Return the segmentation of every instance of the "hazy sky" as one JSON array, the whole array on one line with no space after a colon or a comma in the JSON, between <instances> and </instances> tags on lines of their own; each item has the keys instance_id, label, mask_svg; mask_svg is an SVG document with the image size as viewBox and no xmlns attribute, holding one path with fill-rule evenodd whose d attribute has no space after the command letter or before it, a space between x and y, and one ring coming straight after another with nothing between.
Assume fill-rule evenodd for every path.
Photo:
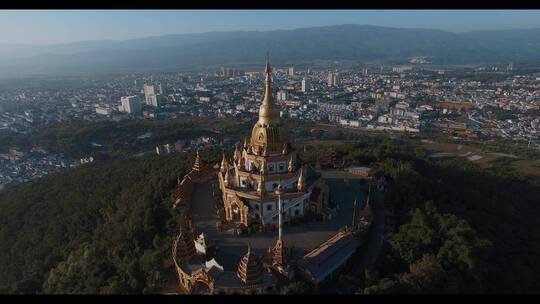
<instances>
[{"instance_id":1,"label":"hazy sky","mask_svg":"<svg viewBox=\"0 0 540 304\"><path fill-rule=\"evenodd\" d=\"M169 34L192 33L222 30L260 30L289 29L303 27L342 24L365 24L395 27L424 28L439 29L456 32L476 30L528 28L540 28L540 10L361 10L104 10L100 11L90 10L85 11L77 10L5 10L0 12L0 43L35 43L39 44L108 39L119 40Z\"/></svg>"}]
</instances>

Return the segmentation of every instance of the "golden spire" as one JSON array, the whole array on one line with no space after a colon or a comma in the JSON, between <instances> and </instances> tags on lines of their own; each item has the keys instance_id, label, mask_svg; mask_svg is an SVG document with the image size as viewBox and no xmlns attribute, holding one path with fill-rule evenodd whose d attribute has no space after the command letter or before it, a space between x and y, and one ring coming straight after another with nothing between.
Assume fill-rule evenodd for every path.
<instances>
[{"instance_id":1,"label":"golden spire","mask_svg":"<svg viewBox=\"0 0 540 304\"><path fill-rule=\"evenodd\" d=\"M239 164L241 159L242 154L240 149L239 149L238 145L235 145L234 159L235 163Z\"/></svg>"},{"instance_id":2,"label":"golden spire","mask_svg":"<svg viewBox=\"0 0 540 304\"><path fill-rule=\"evenodd\" d=\"M291 173L295 171L295 167L293 163L293 158L292 153L289 161L288 170L288 172Z\"/></svg>"},{"instance_id":3,"label":"golden spire","mask_svg":"<svg viewBox=\"0 0 540 304\"><path fill-rule=\"evenodd\" d=\"M297 184L297 190L300 192L304 192L305 190L305 182L304 169L302 166L299 178Z\"/></svg>"},{"instance_id":4,"label":"golden spire","mask_svg":"<svg viewBox=\"0 0 540 304\"><path fill-rule=\"evenodd\" d=\"M258 123L263 125L278 124L280 115L279 110L273 101L272 91L271 68L269 62L269 57L267 53L267 61L265 67L265 91L263 101L259 113L259 118Z\"/></svg>"},{"instance_id":5,"label":"golden spire","mask_svg":"<svg viewBox=\"0 0 540 304\"><path fill-rule=\"evenodd\" d=\"M221 172L224 173L228 170L228 165L229 167L225 154L223 150L223 156L220 169Z\"/></svg>"},{"instance_id":6,"label":"golden spire","mask_svg":"<svg viewBox=\"0 0 540 304\"><path fill-rule=\"evenodd\" d=\"M244 137L244 142L243 146L244 150L247 150L248 146L247 139L247 137Z\"/></svg>"}]
</instances>

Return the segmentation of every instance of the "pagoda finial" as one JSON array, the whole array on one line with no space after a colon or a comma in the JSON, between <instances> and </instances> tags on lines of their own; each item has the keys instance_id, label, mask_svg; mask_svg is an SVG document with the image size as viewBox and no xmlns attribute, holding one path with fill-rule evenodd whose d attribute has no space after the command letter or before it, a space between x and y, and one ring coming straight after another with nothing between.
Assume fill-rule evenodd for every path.
<instances>
[{"instance_id":1,"label":"pagoda finial","mask_svg":"<svg viewBox=\"0 0 540 304\"><path fill-rule=\"evenodd\" d=\"M291 173L295 171L295 167L293 162L293 158L292 153L289 161L288 170L288 172Z\"/></svg>"},{"instance_id":2,"label":"pagoda finial","mask_svg":"<svg viewBox=\"0 0 540 304\"><path fill-rule=\"evenodd\" d=\"M270 52L268 51L267 50L266 57L266 62L265 69L265 73L269 73L271 72L270 67L270 62L269 64L270 60L269 61L270 54L269 56Z\"/></svg>"},{"instance_id":3,"label":"pagoda finial","mask_svg":"<svg viewBox=\"0 0 540 304\"><path fill-rule=\"evenodd\" d=\"M300 192L304 192L305 190L305 182L304 169L302 166L301 170L297 185L297 190Z\"/></svg>"},{"instance_id":4,"label":"pagoda finial","mask_svg":"<svg viewBox=\"0 0 540 304\"><path fill-rule=\"evenodd\" d=\"M280 116L279 110L273 101L272 90L271 69L268 57L267 62L264 69L265 77L265 85L264 96L262 104L259 111L259 118L258 123L263 125L278 124Z\"/></svg>"},{"instance_id":5,"label":"pagoda finial","mask_svg":"<svg viewBox=\"0 0 540 304\"><path fill-rule=\"evenodd\" d=\"M225 155L225 153L223 150L223 156L220 169L221 172L224 173L228 170L228 162Z\"/></svg>"},{"instance_id":6,"label":"pagoda finial","mask_svg":"<svg viewBox=\"0 0 540 304\"><path fill-rule=\"evenodd\" d=\"M228 187L232 186L232 180L228 170L226 171L225 172L224 180L224 184L227 188Z\"/></svg>"},{"instance_id":7,"label":"pagoda finial","mask_svg":"<svg viewBox=\"0 0 540 304\"><path fill-rule=\"evenodd\" d=\"M237 143L236 145L235 143L235 147L234 158L235 163L239 164L241 160L242 154L242 153Z\"/></svg>"}]
</instances>

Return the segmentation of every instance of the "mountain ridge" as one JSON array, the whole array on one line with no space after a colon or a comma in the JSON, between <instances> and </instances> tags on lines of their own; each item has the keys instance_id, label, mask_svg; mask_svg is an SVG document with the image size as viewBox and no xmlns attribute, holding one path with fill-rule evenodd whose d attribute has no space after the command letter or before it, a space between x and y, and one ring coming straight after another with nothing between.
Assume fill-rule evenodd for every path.
<instances>
[{"instance_id":1,"label":"mountain ridge","mask_svg":"<svg viewBox=\"0 0 540 304\"><path fill-rule=\"evenodd\" d=\"M26 45L15 45L12 50L5 44L0 44L0 67L4 75L17 74L77 72L96 72L119 69L135 69L150 66L157 68L176 66L183 67L236 64L241 63L263 63L265 51L270 51L274 62L280 64L301 61L328 60L350 60L360 62L378 60L383 61L391 59L406 62L407 58L422 56L430 57L435 64L458 64L504 62L513 61L540 61L540 29L521 29L476 31L461 33L456 33L433 29L399 28L352 24L263 31L215 31L203 33L171 34L124 40L91 40L44 46Z\"/></svg>"}]
</instances>

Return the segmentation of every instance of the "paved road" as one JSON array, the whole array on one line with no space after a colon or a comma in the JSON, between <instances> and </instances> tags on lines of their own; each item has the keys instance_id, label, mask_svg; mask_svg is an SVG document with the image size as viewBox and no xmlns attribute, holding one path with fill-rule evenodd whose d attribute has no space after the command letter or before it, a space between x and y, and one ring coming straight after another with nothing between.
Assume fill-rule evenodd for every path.
<instances>
[{"instance_id":1,"label":"paved road","mask_svg":"<svg viewBox=\"0 0 540 304\"><path fill-rule=\"evenodd\" d=\"M372 206L373 208L373 216L374 216L372 224L373 225L370 229L369 234L365 246L365 251L362 257L362 262L360 265L365 269L372 270L379 255L382 248L384 238L385 228L385 213L383 201L383 193L378 191L374 191Z\"/></svg>"},{"instance_id":2,"label":"paved road","mask_svg":"<svg viewBox=\"0 0 540 304\"><path fill-rule=\"evenodd\" d=\"M235 269L241 257L246 251L249 242L254 252L261 254L274 245L277 238L277 231L263 233L242 237L236 237L226 232L218 231L215 224L217 217L214 207L215 203L212 193L211 183L196 186L193 194L192 203L192 217L196 234L204 233L208 239L218 245L218 252L215 259L227 269ZM332 236L342 227L351 223L354 197L358 198L358 212L365 205L365 184L361 184L361 180L350 180L350 187L345 188L342 179L325 179L331 190L331 193L339 207L335 218L330 221L306 223L295 226L285 226L283 232L284 246L293 246L297 256L301 256L307 251L313 249Z\"/></svg>"}]
</instances>

